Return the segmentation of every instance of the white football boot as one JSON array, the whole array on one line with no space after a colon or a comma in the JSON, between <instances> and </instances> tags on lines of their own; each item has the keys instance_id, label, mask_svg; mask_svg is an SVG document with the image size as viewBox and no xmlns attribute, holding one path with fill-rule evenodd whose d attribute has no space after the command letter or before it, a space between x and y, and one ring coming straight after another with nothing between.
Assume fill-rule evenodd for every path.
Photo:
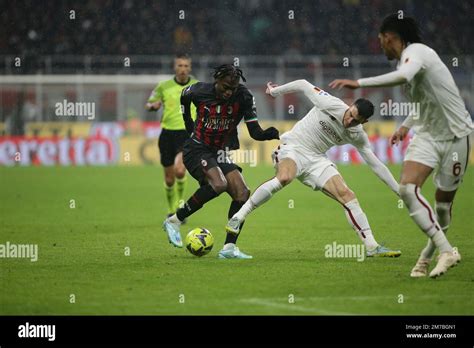
<instances>
[{"instance_id":1,"label":"white football boot","mask_svg":"<svg viewBox=\"0 0 474 348\"><path fill-rule=\"evenodd\" d=\"M449 268L453 267L458 264L461 260L461 256L458 251L454 246L452 252L447 252L441 253L438 257L438 262L436 266L431 272L429 276L432 278L435 278L440 276L447 272Z\"/></svg>"},{"instance_id":2,"label":"white football boot","mask_svg":"<svg viewBox=\"0 0 474 348\"><path fill-rule=\"evenodd\" d=\"M416 265L413 268L410 274L411 278L417 278L424 277L428 275L429 266L431 262L431 259L425 259L420 257L417 261Z\"/></svg>"}]
</instances>

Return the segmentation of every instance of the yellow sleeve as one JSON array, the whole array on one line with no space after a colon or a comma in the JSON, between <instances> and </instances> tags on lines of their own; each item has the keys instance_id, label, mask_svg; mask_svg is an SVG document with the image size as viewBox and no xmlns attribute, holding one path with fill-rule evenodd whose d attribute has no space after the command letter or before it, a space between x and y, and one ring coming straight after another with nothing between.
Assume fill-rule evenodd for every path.
<instances>
[{"instance_id":1,"label":"yellow sleeve","mask_svg":"<svg viewBox=\"0 0 474 348\"><path fill-rule=\"evenodd\" d=\"M150 95L148 99L149 104L150 103L153 103L157 101L161 101L162 99L162 91L161 84L158 84L154 89Z\"/></svg>"}]
</instances>

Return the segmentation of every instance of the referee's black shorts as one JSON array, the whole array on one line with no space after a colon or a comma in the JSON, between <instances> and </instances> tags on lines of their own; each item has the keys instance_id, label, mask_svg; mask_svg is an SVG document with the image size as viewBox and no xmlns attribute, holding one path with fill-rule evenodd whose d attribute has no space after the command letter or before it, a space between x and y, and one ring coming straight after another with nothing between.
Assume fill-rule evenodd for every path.
<instances>
[{"instance_id":1,"label":"referee's black shorts","mask_svg":"<svg viewBox=\"0 0 474 348\"><path fill-rule=\"evenodd\" d=\"M207 181L205 172L215 167L219 167L225 175L236 169L242 172L242 168L235 164L225 153L225 152L214 150L204 144L198 142L194 139L188 138L185 142L183 149L183 161L186 168L191 175L198 181L200 185L205 185Z\"/></svg>"},{"instance_id":2,"label":"referee's black shorts","mask_svg":"<svg viewBox=\"0 0 474 348\"><path fill-rule=\"evenodd\" d=\"M160 162L165 168L174 164L175 158L178 153L183 151L183 146L185 141L189 138L188 134L186 130L172 130L162 129L161 133L158 140L158 145L160 153Z\"/></svg>"}]
</instances>

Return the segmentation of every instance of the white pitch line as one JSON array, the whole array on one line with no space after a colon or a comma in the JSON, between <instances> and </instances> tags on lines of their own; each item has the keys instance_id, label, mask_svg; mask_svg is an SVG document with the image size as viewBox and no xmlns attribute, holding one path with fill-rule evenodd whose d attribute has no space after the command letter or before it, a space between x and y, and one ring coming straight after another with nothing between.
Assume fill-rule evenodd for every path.
<instances>
[{"instance_id":1,"label":"white pitch line","mask_svg":"<svg viewBox=\"0 0 474 348\"><path fill-rule=\"evenodd\" d=\"M340 300L363 301L378 300L383 299L388 300L397 298L398 294L389 296L385 295L373 296L334 296L312 297L297 297L301 300L307 299L311 301ZM405 295L403 293L404 299L412 299L414 298L418 300L423 299L433 299L439 298L444 299L448 298L461 299L467 298L471 299L471 296L467 295L458 295L454 294L450 295L441 295L443 296L437 295Z\"/></svg>"},{"instance_id":2,"label":"white pitch line","mask_svg":"<svg viewBox=\"0 0 474 348\"><path fill-rule=\"evenodd\" d=\"M286 304L276 302L276 300L263 299L259 298L250 298L246 299L243 299L242 302L258 305L276 308L279 308L291 311L292 310L315 314L330 315L358 315L354 313L328 311L311 307L305 306L305 307L290 303Z\"/></svg>"},{"instance_id":3,"label":"white pitch line","mask_svg":"<svg viewBox=\"0 0 474 348\"><path fill-rule=\"evenodd\" d=\"M296 311L315 314L326 315L367 315L362 313L354 313L331 311L326 310L314 307L303 306L292 303L287 304L283 303L282 304L283 298L247 298L240 301L251 304L282 309L289 311ZM298 297L298 301L306 300L313 301L342 300L357 301L391 300L396 300L397 295L390 296L384 295L379 296L339 296L309 297ZM455 298L459 299L466 298L466 296L453 295L443 296L431 295L415 296L412 295L403 297L406 299L416 298L418 300L422 299L445 298Z\"/></svg>"}]
</instances>

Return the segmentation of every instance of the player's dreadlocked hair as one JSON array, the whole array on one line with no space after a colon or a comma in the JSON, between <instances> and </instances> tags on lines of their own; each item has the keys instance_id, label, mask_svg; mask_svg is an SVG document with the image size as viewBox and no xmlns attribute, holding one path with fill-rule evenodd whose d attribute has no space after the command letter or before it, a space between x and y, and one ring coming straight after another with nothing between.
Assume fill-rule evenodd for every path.
<instances>
[{"instance_id":1,"label":"player's dreadlocked hair","mask_svg":"<svg viewBox=\"0 0 474 348\"><path fill-rule=\"evenodd\" d=\"M233 79L241 78L245 83L247 81L246 80L241 69L235 67L234 65L230 64L224 64L219 66L214 69L213 77L216 79L221 78L228 76L229 76Z\"/></svg>"},{"instance_id":2,"label":"player's dreadlocked hair","mask_svg":"<svg viewBox=\"0 0 474 348\"><path fill-rule=\"evenodd\" d=\"M413 18L404 16L400 18L399 14L395 13L388 16L384 19L382 24L380 28L380 33L393 32L399 35L401 39L405 44L412 43L421 43L422 41L419 28L416 22Z\"/></svg>"}]
</instances>

